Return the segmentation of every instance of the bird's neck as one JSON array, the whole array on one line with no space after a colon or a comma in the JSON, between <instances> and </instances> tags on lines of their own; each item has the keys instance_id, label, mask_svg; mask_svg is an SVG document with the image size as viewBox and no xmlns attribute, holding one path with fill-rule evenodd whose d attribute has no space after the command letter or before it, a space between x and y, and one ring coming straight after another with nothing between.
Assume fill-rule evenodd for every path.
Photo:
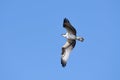
<instances>
[{"instance_id":1,"label":"bird's neck","mask_svg":"<svg viewBox=\"0 0 120 80\"><path fill-rule=\"evenodd\" d=\"M66 33L62 35L63 37L67 38L68 34L69 33Z\"/></svg>"}]
</instances>

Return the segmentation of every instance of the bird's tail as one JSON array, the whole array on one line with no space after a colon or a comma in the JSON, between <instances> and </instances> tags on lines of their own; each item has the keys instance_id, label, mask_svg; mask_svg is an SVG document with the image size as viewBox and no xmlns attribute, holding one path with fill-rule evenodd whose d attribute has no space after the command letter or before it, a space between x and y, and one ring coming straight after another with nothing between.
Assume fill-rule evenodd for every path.
<instances>
[{"instance_id":1,"label":"bird's tail","mask_svg":"<svg viewBox=\"0 0 120 80\"><path fill-rule=\"evenodd\" d=\"M84 40L84 38L82 37L76 37L77 40L83 42Z\"/></svg>"}]
</instances>

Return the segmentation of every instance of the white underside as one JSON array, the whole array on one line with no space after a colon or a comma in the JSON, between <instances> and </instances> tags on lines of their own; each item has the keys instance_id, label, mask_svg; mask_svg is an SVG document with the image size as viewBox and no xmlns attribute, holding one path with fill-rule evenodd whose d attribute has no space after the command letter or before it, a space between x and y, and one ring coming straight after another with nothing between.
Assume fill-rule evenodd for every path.
<instances>
[{"instance_id":1,"label":"white underside","mask_svg":"<svg viewBox=\"0 0 120 80\"><path fill-rule=\"evenodd\" d=\"M72 34L67 32L65 35L62 36L68 39L77 40L83 42L84 40L84 38L79 36L78 37Z\"/></svg>"},{"instance_id":2,"label":"white underside","mask_svg":"<svg viewBox=\"0 0 120 80\"><path fill-rule=\"evenodd\" d=\"M62 36L68 39L74 39L75 41L76 37L76 36L67 32L65 35Z\"/></svg>"},{"instance_id":3,"label":"white underside","mask_svg":"<svg viewBox=\"0 0 120 80\"><path fill-rule=\"evenodd\" d=\"M72 46L69 46L71 47L66 48L64 54L63 56L62 54L62 59L67 62L68 59L71 51L72 50Z\"/></svg>"}]
</instances>

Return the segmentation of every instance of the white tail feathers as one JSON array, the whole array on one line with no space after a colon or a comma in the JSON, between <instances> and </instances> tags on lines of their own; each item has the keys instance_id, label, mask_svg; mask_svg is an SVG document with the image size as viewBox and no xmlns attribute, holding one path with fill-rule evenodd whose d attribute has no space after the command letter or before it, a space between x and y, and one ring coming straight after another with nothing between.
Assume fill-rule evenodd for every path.
<instances>
[{"instance_id":1,"label":"white tail feathers","mask_svg":"<svg viewBox=\"0 0 120 80\"><path fill-rule=\"evenodd\" d=\"M76 37L77 40L83 42L84 40L84 38L82 37Z\"/></svg>"}]
</instances>

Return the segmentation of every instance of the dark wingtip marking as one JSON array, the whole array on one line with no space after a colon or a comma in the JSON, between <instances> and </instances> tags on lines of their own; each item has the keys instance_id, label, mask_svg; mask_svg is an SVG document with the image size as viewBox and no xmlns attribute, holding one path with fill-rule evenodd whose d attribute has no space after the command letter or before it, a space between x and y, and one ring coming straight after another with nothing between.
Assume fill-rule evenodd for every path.
<instances>
[{"instance_id":1,"label":"dark wingtip marking","mask_svg":"<svg viewBox=\"0 0 120 80\"><path fill-rule=\"evenodd\" d=\"M62 58L61 61L62 67L65 67L66 65L66 60L65 62Z\"/></svg>"},{"instance_id":2,"label":"dark wingtip marking","mask_svg":"<svg viewBox=\"0 0 120 80\"><path fill-rule=\"evenodd\" d=\"M63 25L63 27L67 27L65 26L69 24L68 23L70 24L69 20L66 18L64 18Z\"/></svg>"},{"instance_id":3,"label":"dark wingtip marking","mask_svg":"<svg viewBox=\"0 0 120 80\"><path fill-rule=\"evenodd\" d=\"M69 23L69 20L66 18L64 18L64 23Z\"/></svg>"}]
</instances>

